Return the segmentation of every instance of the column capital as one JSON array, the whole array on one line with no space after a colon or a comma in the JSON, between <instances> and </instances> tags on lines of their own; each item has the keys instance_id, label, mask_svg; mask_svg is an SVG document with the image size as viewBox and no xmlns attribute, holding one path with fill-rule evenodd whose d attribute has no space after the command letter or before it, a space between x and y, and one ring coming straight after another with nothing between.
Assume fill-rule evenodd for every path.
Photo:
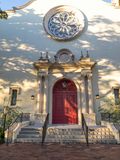
<instances>
[{"instance_id":1,"label":"column capital","mask_svg":"<svg viewBox=\"0 0 120 160\"><path fill-rule=\"evenodd\" d=\"M88 79L91 79L92 77L92 73L88 73L87 75Z\"/></svg>"},{"instance_id":2,"label":"column capital","mask_svg":"<svg viewBox=\"0 0 120 160\"><path fill-rule=\"evenodd\" d=\"M89 80L92 76L92 72L88 71L82 71L81 73L81 77L84 77L82 78L87 77Z\"/></svg>"},{"instance_id":3,"label":"column capital","mask_svg":"<svg viewBox=\"0 0 120 160\"><path fill-rule=\"evenodd\" d=\"M43 77L47 77L48 76L48 72L44 71L40 72L38 72L38 76L39 78Z\"/></svg>"}]
</instances>

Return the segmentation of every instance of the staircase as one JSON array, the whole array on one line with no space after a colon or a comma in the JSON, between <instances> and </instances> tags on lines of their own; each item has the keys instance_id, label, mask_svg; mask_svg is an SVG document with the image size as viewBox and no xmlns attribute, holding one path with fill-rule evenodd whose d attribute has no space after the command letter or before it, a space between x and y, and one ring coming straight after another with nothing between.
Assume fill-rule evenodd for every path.
<instances>
[{"instance_id":1,"label":"staircase","mask_svg":"<svg viewBox=\"0 0 120 160\"><path fill-rule=\"evenodd\" d=\"M33 143L37 142L35 143L40 143L42 138L42 127L38 128L33 126L28 126L23 128L22 128L18 135L17 136L17 140L16 138L15 142L24 142L22 143L27 142L35 142Z\"/></svg>"},{"instance_id":2,"label":"staircase","mask_svg":"<svg viewBox=\"0 0 120 160\"><path fill-rule=\"evenodd\" d=\"M85 137L82 129L80 125L58 125L54 126L48 126L47 134L46 137L45 142L68 143L85 143ZM112 132L107 128L103 126L96 126L92 127L89 127L89 143L117 143L117 142ZM28 142L41 143L42 139L42 127L37 127L33 125L30 126L29 126L22 128L17 137L17 138L15 142Z\"/></svg>"},{"instance_id":3,"label":"staircase","mask_svg":"<svg viewBox=\"0 0 120 160\"><path fill-rule=\"evenodd\" d=\"M90 128L89 131L89 143L101 143L116 144L117 142L117 141L114 136L112 132L111 133L110 129L104 126L100 126L95 128Z\"/></svg>"},{"instance_id":4,"label":"staircase","mask_svg":"<svg viewBox=\"0 0 120 160\"><path fill-rule=\"evenodd\" d=\"M76 143L85 142L85 137L82 129L81 126L77 125L70 125L66 126L66 125L64 126L52 126L48 128L48 130L45 142L51 142L66 143Z\"/></svg>"}]
</instances>

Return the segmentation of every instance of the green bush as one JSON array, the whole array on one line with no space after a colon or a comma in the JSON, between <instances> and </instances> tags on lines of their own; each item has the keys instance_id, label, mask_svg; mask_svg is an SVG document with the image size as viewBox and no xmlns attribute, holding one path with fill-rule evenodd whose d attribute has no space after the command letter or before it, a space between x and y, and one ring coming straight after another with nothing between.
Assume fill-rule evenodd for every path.
<instances>
[{"instance_id":1,"label":"green bush","mask_svg":"<svg viewBox=\"0 0 120 160\"><path fill-rule=\"evenodd\" d=\"M0 126L1 124L0 129L0 143L3 143L4 141L4 132L7 128L8 130L8 128L15 120L21 112L20 112L19 108L10 108L7 106L5 106L3 110L5 110L0 113L1 122Z\"/></svg>"},{"instance_id":2,"label":"green bush","mask_svg":"<svg viewBox=\"0 0 120 160\"><path fill-rule=\"evenodd\" d=\"M3 143L4 142L4 138L3 129L4 128L0 127L0 143Z\"/></svg>"},{"instance_id":3,"label":"green bush","mask_svg":"<svg viewBox=\"0 0 120 160\"><path fill-rule=\"evenodd\" d=\"M8 17L8 15L6 11L2 11L0 8L0 19L7 19Z\"/></svg>"},{"instance_id":4,"label":"green bush","mask_svg":"<svg viewBox=\"0 0 120 160\"><path fill-rule=\"evenodd\" d=\"M101 114L101 116L106 116L106 119L108 118L111 122L115 123L119 123L120 121L120 103L115 104L114 100L111 98L112 99L108 99L104 101L104 105L100 106L99 109L99 110ZM104 118L105 120L105 117L103 117Z\"/></svg>"}]
</instances>

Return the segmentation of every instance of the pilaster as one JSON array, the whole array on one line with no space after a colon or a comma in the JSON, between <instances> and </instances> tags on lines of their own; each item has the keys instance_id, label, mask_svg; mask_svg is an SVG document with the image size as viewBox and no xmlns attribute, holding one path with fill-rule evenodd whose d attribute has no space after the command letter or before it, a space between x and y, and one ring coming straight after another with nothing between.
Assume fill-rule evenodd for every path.
<instances>
[{"instance_id":1,"label":"pilaster","mask_svg":"<svg viewBox=\"0 0 120 160\"><path fill-rule=\"evenodd\" d=\"M85 96L86 98L85 91L85 82L84 75L82 75L81 78L81 100L82 110L81 108L82 112L82 113L86 113L86 100Z\"/></svg>"},{"instance_id":2,"label":"pilaster","mask_svg":"<svg viewBox=\"0 0 120 160\"><path fill-rule=\"evenodd\" d=\"M95 112L94 109L94 104L93 100L94 96L93 98L93 93L92 80L92 74L90 73L87 75L88 79L88 89L89 103L89 113L94 113Z\"/></svg>"}]
</instances>

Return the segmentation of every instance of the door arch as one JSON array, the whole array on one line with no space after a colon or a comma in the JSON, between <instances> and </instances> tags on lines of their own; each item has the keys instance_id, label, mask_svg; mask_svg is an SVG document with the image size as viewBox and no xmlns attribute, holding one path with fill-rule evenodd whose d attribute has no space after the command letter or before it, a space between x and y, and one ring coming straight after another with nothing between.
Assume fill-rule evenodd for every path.
<instances>
[{"instance_id":1,"label":"door arch","mask_svg":"<svg viewBox=\"0 0 120 160\"><path fill-rule=\"evenodd\" d=\"M59 80L55 83L55 84L53 88L53 100L52 117L52 123L55 124L78 124L78 114L77 97L77 89L73 81L63 78L65 79Z\"/></svg>"}]
</instances>

